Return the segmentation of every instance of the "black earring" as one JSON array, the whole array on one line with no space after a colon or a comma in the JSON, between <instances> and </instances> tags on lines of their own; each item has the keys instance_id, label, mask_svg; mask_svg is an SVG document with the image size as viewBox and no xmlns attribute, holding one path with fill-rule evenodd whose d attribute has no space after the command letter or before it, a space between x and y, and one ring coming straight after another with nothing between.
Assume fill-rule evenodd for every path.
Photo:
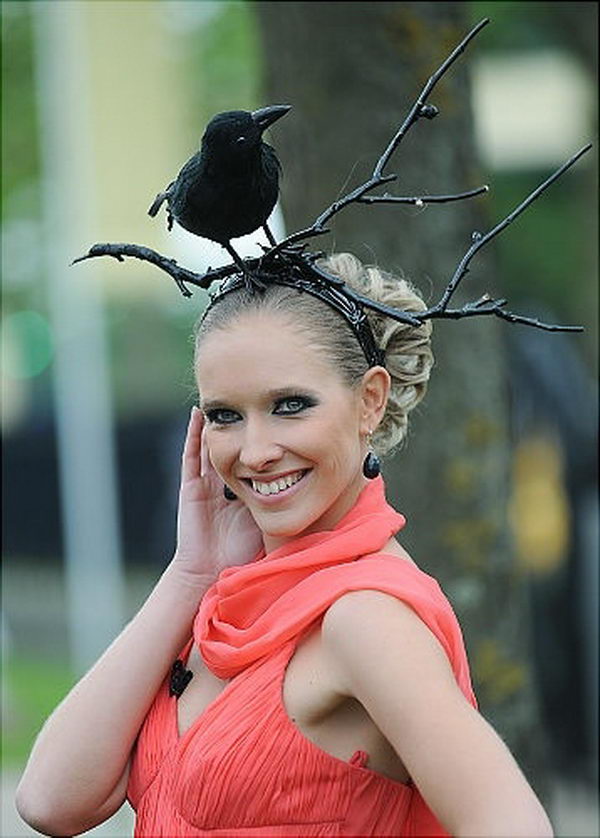
<instances>
[{"instance_id":1,"label":"black earring","mask_svg":"<svg viewBox=\"0 0 600 838\"><path fill-rule=\"evenodd\" d=\"M373 453L369 451L363 463L363 473L366 478L373 479L379 475L381 470L381 466L379 458Z\"/></svg>"},{"instance_id":2,"label":"black earring","mask_svg":"<svg viewBox=\"0 0 600 838\"><path fill-rule=\"evenodd\" d=\"M230 500L228 501L233 501L237 499L237 495L230 489L230 487L225 484L224 487L223 491L225 499Z\"/></svg>"}]
</instances>

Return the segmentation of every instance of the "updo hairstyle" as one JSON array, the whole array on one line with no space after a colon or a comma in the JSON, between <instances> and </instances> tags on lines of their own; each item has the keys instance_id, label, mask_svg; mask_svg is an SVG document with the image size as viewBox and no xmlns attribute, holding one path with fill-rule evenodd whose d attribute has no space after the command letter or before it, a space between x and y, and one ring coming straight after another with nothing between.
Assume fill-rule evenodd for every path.
<instances>
[{"instance_id":1,"label":"updo hairstyle","mask_svg":"<svg viewBox=\"0 0 600 838\"><path fill-rule=\"evenodd\" d=\"M197 357L203 338L215 329L223 329L243 313L255 311L273 311L288 316L296 327L310 336L311 345L320 347L349 387L357 387L369 367L361 347L349 324L330 305L307 293L301 293L290 287L270 284L264 292L256 293L241 288L224 295L197 324L195 332L195 352ZM434 361L431 346L432 323L428 319L418 329L367 309L367 316L378 345L385 353L385 366L391 377L391 388L384 417L372 437L372 449L381 456L388 454L401 445L407 434L409 414L424 397ZM319 260L318 265L328 273L340 277L350 287L362 295L396 309L415 312L426 310L424 301L407 279L391 275L374 266L365 266L351 253L339 253Z\"/></svg>"}]
</instances>

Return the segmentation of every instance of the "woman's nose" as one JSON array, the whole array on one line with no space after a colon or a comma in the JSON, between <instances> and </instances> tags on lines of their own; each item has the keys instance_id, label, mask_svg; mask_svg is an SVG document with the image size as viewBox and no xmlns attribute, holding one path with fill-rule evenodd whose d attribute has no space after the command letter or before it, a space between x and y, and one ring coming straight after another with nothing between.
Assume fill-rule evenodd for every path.
<instances>
[{"instance_id":1,"label":"woman's nose","mask_svg":"<svg viewBox=\"0 0 600 838\"><path fill-rule=\"evenodd\" d=\"M276 443L268 428L262 423L248 421L242 442L239 454L240 463L252 473L258 473L267 468L272 463L281 458L282 452L281 446Z\"/></svg>"}]
</instances>

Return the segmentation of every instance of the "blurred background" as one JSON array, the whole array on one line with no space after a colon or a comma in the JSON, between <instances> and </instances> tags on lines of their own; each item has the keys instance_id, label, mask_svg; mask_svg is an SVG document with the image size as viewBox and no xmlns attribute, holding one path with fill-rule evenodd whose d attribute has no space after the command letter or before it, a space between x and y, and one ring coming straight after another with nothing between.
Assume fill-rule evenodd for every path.
<instances>
[{"instance_id":1,"label":"blurred background","mask_svg":"<svg viewBox=\"0 0 600 838\"><path fill-rule=\"evenodd\" d=\"M436 120L415 125L388 168L399 173L398 194L454 193L489 183L489 195L469 202L430 207L350 207L320 244L407 273L429 302L437 301L476 229L487 231L587 141L596 146L477 258L461 293L464 301L488 291L509 298L508 308L553 323L582 323L585 333L552 333L485 318L435 323L434 346L437 361L428 396L413 418L408 444L385 466L390 499L409 519L402 540L422 568L438 578L461 619L482 711L513 750L550 813L558 836L598 836L597 781L598 702L597 285L597 4L592 2L346 3L57 0L51 3L2 2L2 412L3 461L2 716L3 836L32 834L13 811L14 786L44 718L138 608L173 553L180 447L194 393L191 332L207 298L203 291L183 300L170 278L145 263L100 259L69 266L97 240L145 244L197 271L225 261L220 248L147 216L147 207L197 147L206 122L218 111L290 102L294 109L270 133L283 165L282 202L272 223L278 234L305 226L334 199L365 179L429 76L476 21L492 18L430 98L442 111ZM92 832L111 836L131 834L131 812L124 811ZM237 241L243 256L260 252L255 237Z\"/></svg>"}]
</instances>

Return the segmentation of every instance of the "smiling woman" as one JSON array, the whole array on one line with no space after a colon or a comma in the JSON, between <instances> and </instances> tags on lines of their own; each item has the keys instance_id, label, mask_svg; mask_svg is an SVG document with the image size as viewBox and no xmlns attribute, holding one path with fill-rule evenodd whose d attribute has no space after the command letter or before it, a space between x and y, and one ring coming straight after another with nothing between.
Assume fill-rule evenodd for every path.
<instances>
[{"instance_id":1,"label":"smiling woman","mask_svg":"<svg viewBox=\"0 0 600 838\"><path fill-rule=\"evenodd\" d=\"M205 438L213 465L225 484L248 506L261 530L266 549L278 547L280 539L332 528L355 503L366 482L362 470L370 439L377 453L386 453L405 436L408 411L422 398L433 360L429 342L431 323L416 330L398 322L389 330L376 314L369 314L371 328L380 336L379 346L386 351L386 366L370 366L349 324L321 300L288 287L271 285L258 295L243 287L218 297L198 326L196 340L196 372L202 410L207 421ZM373 269L367 270L350 254L338 254L321 263L333 275L352 279L363 293L385 288L384 299L388 304L412 310L425 309L425 305L406 281L400 281ZM393 380L388 370L401 372Z\"/></svg>"},{"instance_id":2,"label":"smiling woman","mask_svg":"<svg viewBox=\"0 0 600 838\"><path fill-rule=\"evenodd\" d=\"M504 744L478 713L461 631L451 606L434 579L422 571L395 538L406 522L387 502L378 459L404 441L409 413L424 395L432 366L430 320L416 326L364 308L352 292L406 313L423 311L426 305L407 281L364 266L349 254L338 254L318 263L335 286L333 292L308 265L285 266L280 274L237 275L215 295L196 329L195 369L201 408L193 407L183 454L176 554L139 614L49 719L38 739L19 790L19 811L36 829L51 834L74 834L104 820L127 798L136 811L136 836L280 835L547 836L552 832L544 811Z\"/></svg>"},{"instance_id":3,"label":"smiling woman","mask_svg":"<svg viewBox=\"0 0 600 838\"><path fill-rule=\"evenodd\" d=\"M279 546L278 539L292 537L304 532L331 528L355 502L364 482L360 466L366 452L361 453L369 426L377 423L375 412L383 405L389 377L384 369L377 369L369 379L369 393L374 406L362 405L362 393L347 387L337 372L288 317L272 312L249 313L228 327L226 334L216 330L206 338L198 355L198 380L200 392L212 403L217 399L229 408L207 411L208 422L205 437L211 460L218 474L248 507L262 532L267 550ZM292 386L292 400L272 396L287 380ZM294 478L288 488L284 479L288 477Z\"/></svg>"}]
</instances>

